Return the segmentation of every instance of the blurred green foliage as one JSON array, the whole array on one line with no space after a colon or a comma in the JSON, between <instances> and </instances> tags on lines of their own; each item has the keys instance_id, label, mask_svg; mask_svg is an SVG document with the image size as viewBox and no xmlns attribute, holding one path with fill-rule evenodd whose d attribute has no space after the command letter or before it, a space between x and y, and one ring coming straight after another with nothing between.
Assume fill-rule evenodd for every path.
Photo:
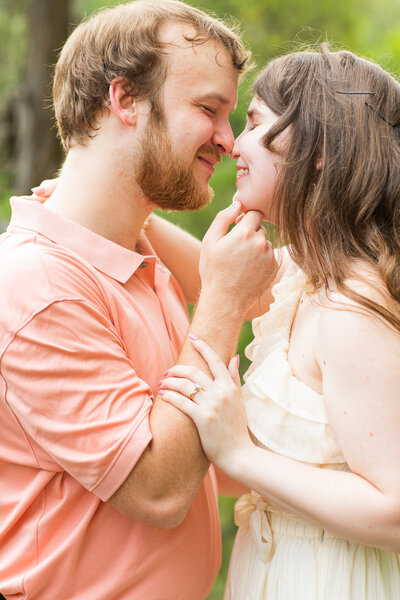
<instances>
[{"instance_id":1,"label":"blurred green foliage","mask_svg":"<svg viewBox=\"0 0 400 600\"><path fill-rule=\"evenodd\" d=\"M400 0L300 0L212 0L189 0L190 4L212 12L221 18L230 19L232 15L239 22L247 44L252 50L257 67L241 86L238 106L231 120L235 136L239 133L243 125L247 105L251 97L251 82L259 70L272 57L318 41L330 41L337 47L344 47L378 62L398 77L400 69ZM20 83L23 76L25 60L29 49L27 43L26 0L0 0L0 37L2 41L0 48L0 112L4 107L10 93ZM165 215L201 239L216 212L230 203L235 190L235 171L233 162L225 157L211 181L216 194L213 203L198 213L169 213ZM222 600L230 552L235 532L232 516L233 500L221 497L220 504L224 549L222 569L208 600ZM2 147L0 147L0 219L9 217L8 198L12 190L13 175ZM112 0L72 0L73 16L71 27L83 17L105 6L112 6L120 2ZM241 374L247 369L248 362L243 353L245 347L251 338L251 328L248 323L243 330L240 342Z\"/></svg>"}]
</instances>

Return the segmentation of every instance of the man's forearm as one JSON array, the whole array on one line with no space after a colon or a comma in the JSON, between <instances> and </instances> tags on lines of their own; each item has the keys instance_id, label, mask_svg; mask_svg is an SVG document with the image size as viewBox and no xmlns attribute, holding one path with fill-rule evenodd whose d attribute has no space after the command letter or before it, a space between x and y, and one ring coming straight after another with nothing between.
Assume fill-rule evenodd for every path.
<instances>
[{"instance_id":1,"label":"man's forearm","mask_svg":"<svg viewBox=\"0 0 400 600\"><path fill-rule=\"evenodd\" d=\"M157 396L151 413L150 422L153 439L126 481L114 496L111 503L119 510L131 518L162 527L172 527L178 525L184 518L198 491L209 466L209 462L204 454L195 425L187 416ZM209 343L226 363L234 355L243 317L243 309L234 306L232 301L217 290L202 291L193 320L191 331ZM199 355L192 347L188 339L184 345L178 363L198 366L208 373L208 368Z\"/></svg>"},{"instance_id":2,"label":"man's forearm","mask_svg":"<svg viewBox=\"0 0 400 600\"><path fill-rule=\"evenodd\" d=\"M159 463L160 467L157 485L153 492L173 496L183 494L189 506L198 490L210 463L205 456L194 424L187 416L157 398L151 420L151 425L153 433L154 467ZM235 352L245 310L236 305L218 289L202 290L193 319L190 331L207 342L227 364ZM208 367L187 338L177 363L196 366L209 373Z\"/></svg>"},{"instance_id":3,"label":"man's forearm","mask_svg":"<svg viewBox=\"0 0 400 600\"><path fill-rule=\"evenodd\" d=\"M226 364L235 353L242 325L245 318L245 310L236 304L234 296L230 298L217 289L202 290L192 321L190 332L207 342ZM190 340L186 340L178 361L182 364L194 365L209 373L208 368L202 358L192 347Z\"/></svg>"}]
</instances>

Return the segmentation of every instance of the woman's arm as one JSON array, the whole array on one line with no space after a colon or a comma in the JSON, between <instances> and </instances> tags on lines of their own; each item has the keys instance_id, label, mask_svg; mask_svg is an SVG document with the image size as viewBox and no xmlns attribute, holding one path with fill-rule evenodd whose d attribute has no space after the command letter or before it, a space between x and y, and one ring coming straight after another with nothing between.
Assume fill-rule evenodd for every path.
<instances>
[{"instance_id":1,"label":"woman's arm","mask_svg":"<svg viewBox=\"0 0 400 600\"><path fill-rule=\"evenodd\" d=\"M186 300L189 304L195 304L200 292L200 284L199 265L201 242L196 238L179 227L166 220L152 213L149 218L145 230L145 232L153 248L162 261L174 275L181 287L185 296Z\"/></svg>"},{"instance_id":2,"label":"woman's arm","mask_svg":"<svg viewBox=\"0 0 400 600\"><path fill-rule=\"evenodd\" d=\"M242 495L251 492L250 488L244 485L238 481L231 478L223 471L214 465L218 486L219 495L235 498L237 498Z\"/></svg>"},{"instance_id":3,"label":"woman's arm","mask_svg":"<svg viewBox=\"0 0 400 600\"><path fill-rule=\"evenodd\" d=\"M194 345L206 359L215 378L214 383L192 372L171 371L165 385L175 392L165 392L164 398L191 416L197 425L205 452L225 473L289 511L293 512L323 528L356 542L400 553L400 336L375 319L351 310L327 309L321 318L317 352L323 378L323 392L330 421L346 459L353 473L317 468L268 451L255 446L248 435L245 411L238 390L229 374L217 356L201 341L193 341ZM194 397L197 403L188 401L184 396L187 376L205 388Z\"/></svg>"}]
</instances>

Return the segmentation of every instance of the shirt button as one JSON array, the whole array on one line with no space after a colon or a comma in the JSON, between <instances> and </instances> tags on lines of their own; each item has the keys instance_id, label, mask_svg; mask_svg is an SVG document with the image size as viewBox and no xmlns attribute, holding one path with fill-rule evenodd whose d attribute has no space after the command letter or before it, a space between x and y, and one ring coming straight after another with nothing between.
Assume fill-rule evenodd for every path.
<instances>
[{"instance_id":1,"label":"shirt button","mask_svg":"<svg viewBox=\"0 0 400 600\"><path fill-rule=\"evenodd\" d=\"M140 268L142 269L147 267L148 265L148 263L144 261L144 262L141 263L139 267Z\"/></svg>"}]
</instances>

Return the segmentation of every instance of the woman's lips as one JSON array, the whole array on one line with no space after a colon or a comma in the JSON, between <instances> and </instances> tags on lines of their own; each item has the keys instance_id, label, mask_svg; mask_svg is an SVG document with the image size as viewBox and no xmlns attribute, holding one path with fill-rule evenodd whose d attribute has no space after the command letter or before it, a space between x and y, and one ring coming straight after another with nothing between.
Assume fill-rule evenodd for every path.
<instances>
[{"instance_id":1,"label":"woman's lips","mask_svg":"<svg viewBox=\"0 0 400 600\"><path fill-rule=\"evenodd\" d=\"M237 181L246 176L249 174L249 169L241 167L240 166L237 170L236 181Z\"/></svg>"}]
</instances>

